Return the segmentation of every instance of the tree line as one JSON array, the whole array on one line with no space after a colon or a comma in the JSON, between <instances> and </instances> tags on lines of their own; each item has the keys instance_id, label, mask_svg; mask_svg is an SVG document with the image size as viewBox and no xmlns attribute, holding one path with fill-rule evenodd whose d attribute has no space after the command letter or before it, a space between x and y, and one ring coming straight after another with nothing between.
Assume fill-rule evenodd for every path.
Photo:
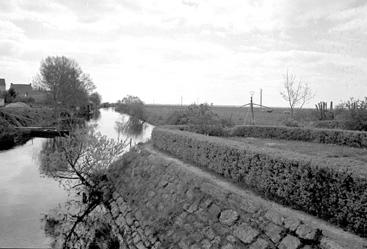
<instances>
[{"instance_id":1,"label":"tree line","mask_svg":"<svg viewBox=\"0 0 367 249\"><path fill-rule=\"evenodd\" d=\"M96 87L89 74L84 73L79 64L75 60L62 56L49 56L41 62L40 71L35 80L35 85L49 93L48 97L50 102L53 107L61 107L69 109L75 109L80 108L88 104L90 101L96 105L99 106L101 102L101 97L98 93L94 91Z\"/></svg>"},{"instance_id":2,"label":"tree line","mask_svg":"<svg viewBox=\"0 0 367 249\"><path fill-rule=\"evenodd\" d=\"M33 87L36 91L43 92L46 96L45 100L41 102L41 104L50 105L56 108L64 108L70 110L74 110L82 108L89 104L92 104L97 107L101 105L101 95L95 91L96 87L90 76L84 72L78 63L73 59L62 56L50 56L41 61L39 72L36 76L32 83ZM11 88L4 92L2 97L4 97L6 103L19 102L32 103L36 101L31 96L25 97L18 94L15 89Z\"/></svg>"}]
</instances>

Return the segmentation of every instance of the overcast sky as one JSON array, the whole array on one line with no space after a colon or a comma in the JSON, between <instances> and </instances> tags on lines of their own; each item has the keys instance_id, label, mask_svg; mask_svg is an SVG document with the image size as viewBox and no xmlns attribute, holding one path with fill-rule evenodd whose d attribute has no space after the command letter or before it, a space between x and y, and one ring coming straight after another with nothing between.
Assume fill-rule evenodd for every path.
<instances>
[{"instance_id":1,"label":"overcast sky","mask_svg":"<svg viewBox=\"0 0 367 249\"><path fill-rule=\"evenodd\" d=\"M258 101L259 88L263 89L265 106L286 106L280 95L283 76L287 69L309 84L316 94L310 106L321 100L338 102L353 96L359 98L367 95L367 1L363 0L219 0L73 0L0 0L0 78L5 78L8 83L29 83L38 72L41 60L50 55L63 55L75 59L81 66L84 72L89 73L104 101L115 101L128 94L140 96L146 103L163 103L178 104L182 95L184 104L195 102L205 102L217 104L240 105L248 102L250 91L255 91L255 101Z\"/></svg>"}]
</instances>

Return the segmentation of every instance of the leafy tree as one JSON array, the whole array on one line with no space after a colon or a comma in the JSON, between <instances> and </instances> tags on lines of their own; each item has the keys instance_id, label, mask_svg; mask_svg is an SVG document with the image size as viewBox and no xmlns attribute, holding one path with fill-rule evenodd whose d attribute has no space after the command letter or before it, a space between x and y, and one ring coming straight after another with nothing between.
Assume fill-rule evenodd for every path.
<instances>
[{"instance_id":1,"label":"leafy tree","mask_svg":"<svg viewBox=\"0 0 367 249\"><path fill-rule=\"evenodd\" d=\"M121 133L131 137L136 137L141 134L143 130L146 117L146 113L144 103L139 97L133 96L128 95L116 104L115 110L119 112L124 114L128 114L129 116L127 120L123 117L122 122L115 122L115 128L118 133L119 138Z\"/></svg>"},{"instance_id":2,"label":"leafy tree","mask_svg":"<svg viewBox=\"0 0 367 249\"><path fill-rule=\"evenodd\" d=\"M314 95L311 89L308 85L309 84L302 82L300 79L297 84L296 80L296 76L293 74L289 74L288 70L287 72L284 76L284 88L282 92L281 91L281 95L285 101L287 101L290 107L290 115L292 119L294 118L294 114L295 108L302 109L303 106L314 97Z\"/></svg>"},{"instance_id":3,"label":"leafy tree","mask_svg":"<svg viewBox=\"0 0 367 249\"><path fill-rule=\"evenodd\" d=\"M345 129L356 130L367 131L367 98L366 96L363 100L351 98L347 101L342 103L338 106L337 107L337 119L341 120Z\"/></svg>"},{"instance_id":4,"label":"leafy tree","mask_svg":"<svg viewBox=\"0 0 367 249\"><path fill-rule=\"evenodd\" d=\"M8 91L9 96L13 98L17 97L16 96L16 92L14 88L10 88Z\"/></svg>"},{"instance_id":5,"label":"leafy tree","mask_svg":"<svg viewBox=\"0 0 367 249\"><path fill-rule=\"evenodd\" d=\"M133 96L128 95L121 100L123 101L118 101L117 105L115 110L121 113L124 113L129 115L134 118L141 120L141 121L145 122L146 118L146 113L144 103L139 97Z\"/></svg>"},{"instance_id":6,"label":"leafy tree","mask_svg":"<svg viewBox=\"0 0 367 249\"><path fill-rule=\"evenodd\" d=\"M15 88L9 88L11 89L7 89L9 90L3 93L3 97L5 98L5 103L12 103L16 98L17 97L16 92L14 89Z\"/></svg>"},{"instance_id":7,"label":"leafy tree","mask_svg":"<svg viewBox=\"0 0 367 249\"><path fill-rule=\"evenodd\" d=\"M101 100L102 100L101 96L98 92L94 92L89 96L89 100L93 102L96 107L99 107L101 104Z\"/></svg>"},{"instance_id":8,"label":"leafy tree","mask_svg":"<svg viewBox=\"0 0 367 249\"><path fill-rule=\"evenodd\" d=\"M43 60L40 67L40 73L36 80L36 85L50 92L51 97L54 108L58 105L69 108L81 107L87 103L89 94L96 88L88 75L84 73L78 63L72 59L62 56L50 56Z\"/></svg>"},{"instance_id":9,"label":"leafy tree","mask_svg":"<svg viewBox=\"0 0 367 249\"><path fill-rule=\"evenodd\" d=\"M40 171L45 175L53 178L59 181L62 186L74 197L63 205L44 216L44 221L46 234L53 238L55 247L70 248L88 248L93 239L93 233L101 227L94 226L101 223L97 221L104 218L101 216L103 209L103 202L107 199L106 195L110 193L106 183L107 177L107 170L112 163L123 154L127 146L125 141L116 142L95 132L92 128L88 130L79 130L65 138L56 138L45 142L40 157Z\"/></svg>"}]
</instances>

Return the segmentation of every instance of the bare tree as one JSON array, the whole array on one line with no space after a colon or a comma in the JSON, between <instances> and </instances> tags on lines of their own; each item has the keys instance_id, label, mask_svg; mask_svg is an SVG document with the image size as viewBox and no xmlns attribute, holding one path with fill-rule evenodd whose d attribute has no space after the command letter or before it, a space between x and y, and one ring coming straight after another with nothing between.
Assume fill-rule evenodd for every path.
<instances>
[{"instance_id":1,"label":"bare tree","mask_svg":"<svg viewBox=\"0 0 367 249\"><path fill-rule=\"evenodd\" d=\"M300 109L309 101L314 97L314 94L308 84L303 82L300 80L296 80L296 76L294 74L290 74L288 70L284 76L284 88L281 94L284 100L287 101L290 107L290 114L291 118L294 118L294 112L296 108Z\"/></svg>"}]
</instances>

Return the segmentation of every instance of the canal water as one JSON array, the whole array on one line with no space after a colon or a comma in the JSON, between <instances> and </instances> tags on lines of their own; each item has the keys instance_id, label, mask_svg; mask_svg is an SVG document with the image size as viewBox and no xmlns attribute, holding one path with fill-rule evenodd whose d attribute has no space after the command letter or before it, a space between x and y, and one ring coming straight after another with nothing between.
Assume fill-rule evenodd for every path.
<instances>
[{"instance_id":1,"label":"canal water","mask_svg":"<svg viewBox=\"0 0 367 249\"><path fill-rule=\"evenodd\" d=\"M42 215L67 200L67 194L61 186L54 179L45 177L40 174L38 157L42 148L42 144L47 140L43 138L34 138L25 144L6 151L0 151L0 248L8 247L13 248L50 248L50 240L46 237L42 228L41 219ZM102 134L114 139L123 139L130 135L122 134L118 128L118 124L125 122L130 117L118 113L111 109L101 109L99 119L89 123L96 124L97 128ZM131 141L132 145L141 142L147 141L150 137L153 126L144 123L142 133L131 136Z\"/></svg>"}]
</instances>

